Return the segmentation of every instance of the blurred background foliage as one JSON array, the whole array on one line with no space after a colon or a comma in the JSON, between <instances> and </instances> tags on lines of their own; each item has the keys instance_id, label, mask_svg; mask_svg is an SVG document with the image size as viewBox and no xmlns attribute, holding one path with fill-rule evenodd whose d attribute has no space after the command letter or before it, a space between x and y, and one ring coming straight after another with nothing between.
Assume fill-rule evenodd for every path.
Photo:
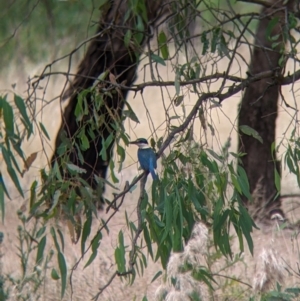
<instances>
[{"instance_id":1,"label":"blurred background foliage","mask_svg":"<svg viewBox=\"0 0 300 301\"><path fill-rule=\"evenodd\" d=\"M37 63L46 59L53 59L68 53L73 49L83 40L96 31L96 24L99 13L97 6L97 0L70 0L66 1L54 0L6 0L0 2L0 64L2 68L6 68L11 64L23 65L27 63ZM79 51L76 55L80 55Z\"/></svg>"},{"instance_id":2,"label":"blurred background foliage","mask_svg":"<svg viewBox=\"0 0 300 301\"><path fill-rule=\"evenodd\" d=\"M70 52L84 40L95 33L98 20L100 14L99 9L102 0L6 0L0 2L0 64L2 72L12 64L23 68L27 63L31 63L35 64L42 61L55 59ZM232 8L239 13L244 13L258 11L259 6L250 4L239 3L235 0L205 0L200 3L198 8L202 12L201 17L198 21L200 26L208 28L215 26L216 22L226 18L226 11L230 12ZM75 53L75 60L80 59L87 44ZM230 26L226 24L223 26Z\"/></svg>"}]
</instances>

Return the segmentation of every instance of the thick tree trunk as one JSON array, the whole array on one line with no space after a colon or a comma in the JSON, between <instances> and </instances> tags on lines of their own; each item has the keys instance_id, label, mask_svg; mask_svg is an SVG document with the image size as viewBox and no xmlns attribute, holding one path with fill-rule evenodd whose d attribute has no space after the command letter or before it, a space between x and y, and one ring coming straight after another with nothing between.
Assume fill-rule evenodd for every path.
<instances>
[{"instance_id":1,"label":"thick tree trunk","mask_svg":"<svg viewBox=\"0 0 300 301\"><path fill-rule=\"evenodd\" d=\"M256 130L263 139L263 143L252 137L244 134L240 131L240 143L239 150L247 154L241 159L249 179L250 189L251 193L259 191L259 200L260 204L253 204L263 210L255 210L255 212L265 216L254 216L254 218L270 218L273 210L282 212L280 208L281 204L280 197L275 198L277 191L275 184L275 167L280 174L280 164L276 159L276 153L271 153L271 146L275 139L276 120L278 113L278 99L280 86L276 80L276 76L281 74L284 70L278 63L281 56L279 49L284 46L282 34L285 23L285 15L284 10L278 10L274 13L275 9L265 8L262 10L261 17L257 30L249 71L249 76L266 71L274 70L274 77L272 80L268 79L263 79L258 82L251 84L246 88L241 104L239 115L239 125L247 125ZM273 50L272 45L275 41L267 37L267 29L270 21L278 16L279 20L273 29L270 36L280 35L276 41L281 43ZM244 198L244 202L248 207L251 206L249 200Z\"/></svg>"},{"instance_id":2,"label":"thick tree trunk","mask_svg":"<svg viewBox=\"0 0 300 301\"><path fill-rule=\"evenodd\" d=\"M103 14L97 32L99 35L91 41L84 57L78 68L77 75L65 94L64 99L71 98L64 112L62 125L56 140L56 151L61 147L61 143L67 138L72 140L73 146L75 143L80 146L80 139L77 134L82 125L76 120L74 112L76 107L79 93L93 86L97 78L104 72L109 71L116 79L117 83L125 83L128 87L133 83L138 65L138 59L143 50L143 46L149 37L150 27L146 25L143 19L145 29L142 40L138 46L131 41L127 47L124 42L124 37L129 27L133 36L136 25L136 16L132 15L125 20L126 14L128 10L128 1L120 0L114 1L108 1L106 5L110 4L105 15ZM111 133L115 134L115 128L113 124L120 119L127 91L119 89L111 92L111 97L102 93L103 100L103 104L97 113L102 119L98 128L94 131L94 135L85 134L88 136L90 147L82 151L83 163L80 160L77 147L73 147L69 155L69 160L74 164L85 169L87 173L81 174L85 179L94 189L97 185L94 179L94 175L105 178L114 140L110 144L107 153L107 160L104 161L99 154L102 149L102 139L106 140ZM165 12L164 1L158 0L145 0L146 5L148 24L155 24L155 21ZM93 117L92 113L93 99L90 94L87 97L90 115L86 117L85 121ZM109 87L111 79L109 75L107 75L104 82L100 83L102 88ZM59 156L57 152L55 152L51 162L58 160ZM64 175L68 178L68 173Z\"/></svg>"}]
</instances>

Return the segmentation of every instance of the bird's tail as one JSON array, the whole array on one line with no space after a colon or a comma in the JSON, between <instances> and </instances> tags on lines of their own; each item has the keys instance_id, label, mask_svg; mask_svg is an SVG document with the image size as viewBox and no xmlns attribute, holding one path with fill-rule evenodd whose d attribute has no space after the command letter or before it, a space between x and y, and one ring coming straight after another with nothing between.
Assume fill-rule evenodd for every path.
<instances>
[{"instance_id":1,"label":"bird's tail","mask_svg":"<svg viewBox=\"0 0 300 301\"><path fill-rule=\"evenodd\" d=\"M158 180L159 179L157 174L155 170L153 169L151 169L150 172L152 176L153 180Z\"/></svg>"}]
</instances>

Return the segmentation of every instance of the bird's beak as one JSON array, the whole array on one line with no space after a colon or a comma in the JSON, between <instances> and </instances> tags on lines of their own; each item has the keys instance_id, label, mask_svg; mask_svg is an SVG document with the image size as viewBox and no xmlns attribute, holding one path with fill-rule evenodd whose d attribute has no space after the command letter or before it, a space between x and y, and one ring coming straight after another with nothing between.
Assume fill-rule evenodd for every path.
<instances>
[{"instance_id":1,"label":"bird's beak","mask_svg":"<svg viewBox=\"0 0 300 301\"><path fill-rule=\"evenodd\" d=\"M139 142L137 141L133 141L129 142L129 144L137 144Z\"/></svg>"}]
</instances>

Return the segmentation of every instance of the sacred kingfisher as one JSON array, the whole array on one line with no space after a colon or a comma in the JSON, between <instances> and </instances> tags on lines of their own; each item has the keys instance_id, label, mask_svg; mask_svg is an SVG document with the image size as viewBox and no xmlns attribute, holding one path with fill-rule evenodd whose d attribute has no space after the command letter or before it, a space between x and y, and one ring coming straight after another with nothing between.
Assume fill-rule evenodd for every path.
<instances>
[{"instance_id":1,"label":"sacred kingfisher","mask_svg":"<svg viewBox=\"0 0 300 301\"><path fill-rule=\"evenodd\" d=\"M147 140L144 138L139 138L135 141L130 142L130 144L134 144L138 146L139 148L137 153L138 157L138 160L142 169L151 173L153 180L157 180L158 178L157 174L155 170L157 167L157 158L155 153L151 147L148 144Z\"/></svg>"}]
</instances>

